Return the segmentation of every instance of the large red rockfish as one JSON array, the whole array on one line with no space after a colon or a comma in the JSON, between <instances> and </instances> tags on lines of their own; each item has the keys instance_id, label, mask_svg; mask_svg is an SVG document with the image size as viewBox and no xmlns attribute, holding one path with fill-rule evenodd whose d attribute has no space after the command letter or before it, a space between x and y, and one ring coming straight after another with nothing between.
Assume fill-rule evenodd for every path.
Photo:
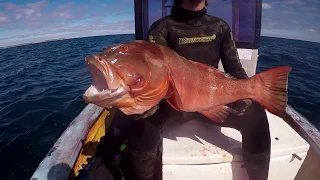
<instances>
[{"instance_id":1,"label":"large red rockfish","mask_svg":"<svg viewBox=\"0 0 320 180\"><path fill-rule=\"evenodd\" d=\"M153 43L146 41L136 40L130 42L114 45L95 55L87 57L85 61L89 66L93 81L93 83L86 91L83 95L85 102L95 104L101 107L116 107L126 114L142 114L157 104L163 98L176 110L188 112L198 112L210 119L217 122L223 122L232 109L226 105L241 99L251 99L259 103L270 112L278 116L282 117L286 114L288 77L291 67L286 66L276 67L255 75L247 79L236 79L224 73L213 67L200 63L189 60L179 55L169 48Z\"/></svg>"}]
</instances>

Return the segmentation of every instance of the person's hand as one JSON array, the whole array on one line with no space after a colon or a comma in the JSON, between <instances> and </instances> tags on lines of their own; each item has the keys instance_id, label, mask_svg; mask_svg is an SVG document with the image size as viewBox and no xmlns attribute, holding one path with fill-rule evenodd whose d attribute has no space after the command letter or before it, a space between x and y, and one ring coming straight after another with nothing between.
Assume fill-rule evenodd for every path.
<instances>
[{"instance_id":1,"label":"person's hand","mask_svg":"<svg viewBox=\"0 0 320 180\"><path fill-rule=\"evenodd\" d=\"M232 113L236 115L241 116L247 114L251 110L250 108L252 104L252 100L248 99L242 99L227 105L229 107L232 109Z\"/></svg>"},{"instance_id":2,"label":"person's hand","mask_svg":"<svg viewBox=\"0 0 320 180\"><path fill-rule=\"evenodd\" d=\"M142 118L147 118L149 116L153 115L159 107L159 105L156 105L154 106L150 109L142 114L139 114L133 115L133 119L135 120L144 119Z\"/></svg>"}]
</instances>

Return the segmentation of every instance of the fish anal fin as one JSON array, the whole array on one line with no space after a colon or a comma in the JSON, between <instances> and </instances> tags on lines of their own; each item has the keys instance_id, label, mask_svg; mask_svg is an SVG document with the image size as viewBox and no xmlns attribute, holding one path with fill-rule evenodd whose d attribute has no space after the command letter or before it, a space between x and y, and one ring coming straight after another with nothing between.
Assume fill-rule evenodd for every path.
<instances>
[{"instance_id":1,"label":"fish anal fin","mask_svg":"<svg viewBox=\"0 0 320 180\"><path fill-rule=\"evenodd\" d=\"M208 118L213 121L218 122L216 123L221 123L225 121L230 113L232 109L227 106L219 106L217 107L216 107L212 109L204 111L200 111L199 113L200 113Z\"/></svg>"}]
</instances>

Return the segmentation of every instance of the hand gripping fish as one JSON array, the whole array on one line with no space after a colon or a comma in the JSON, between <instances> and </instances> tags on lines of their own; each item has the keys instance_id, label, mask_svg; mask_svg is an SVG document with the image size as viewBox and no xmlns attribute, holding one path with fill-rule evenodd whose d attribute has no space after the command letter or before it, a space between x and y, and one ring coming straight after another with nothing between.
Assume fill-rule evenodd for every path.
<instances>
[{"instance_id":1,"label":"hand gripping fish","mask_svg":"<svg viewBox=\"0 0 320 180\"><path fill-rule=\"evenodd\" d=\"M115 45L109 47L102 52L92 56L88 56L85 60L89 67L93 81L93 83L82 96L85 102L94 104L101 107L115 107L119 109L124 113L128 115L137 114L141 114L150 109L164 99L175 109L179 111L192 112L198 112L210 119L217 122L223 122L232 111L232 109L226 105L241 99L251 99L257 102L270 112L282 118L286 114L288 77L291 67L286 66L276 67L255 75L247 79L236 79L226 74L211 66L189 60L179 55L169 48L153 43L146 41L137 40Z\"/></svg>"}]
</instances>

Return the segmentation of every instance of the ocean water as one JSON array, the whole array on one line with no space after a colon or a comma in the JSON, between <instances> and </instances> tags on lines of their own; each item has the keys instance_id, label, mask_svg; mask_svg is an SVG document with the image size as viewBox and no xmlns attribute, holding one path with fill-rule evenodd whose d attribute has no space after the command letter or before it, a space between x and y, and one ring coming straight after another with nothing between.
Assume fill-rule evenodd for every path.
<instances>
[{"instance_id":1,"label":"ocean water","mask_svg":"<svg viewBox=\"0 0 320 180\"><path fill-rule=\"evenodd\" d=\"M257 66L257 72L263 71L269 68L284 65L288 65L292 67L292 70L289 75L288 104L291 106L305 117L319 129L320 129L320 124L318 111L320 110L320 43L311 42L296 40L278 38L262 37L261 39L259 51L259 58Z\"/></svg>"},{"instance_id":2,"label":"ocean water","mask_svg":"<svg viewBox=\"0 0 320 180\"><path fill-rule=\"evenodd\" d=\"M116 43L134 40L134 35L115 35L107 36L80 38L35 44L5 49L0 49L0 157L1 161L0 168L0 179L29 179L41 161L68 125L82 110L86 105L81 96L91 83L91 79L87 68L84 62L85 57L101 51L106 47ZM262 37L257 70L259 72L280 65L289 65L293 67L289 77L289 104L292 106L313 123L316 127L320 128L320 124L317 120L317 112L320 108L320 60L320 44L309 42L276 38Z\"/></svg>"}]
</instances>

